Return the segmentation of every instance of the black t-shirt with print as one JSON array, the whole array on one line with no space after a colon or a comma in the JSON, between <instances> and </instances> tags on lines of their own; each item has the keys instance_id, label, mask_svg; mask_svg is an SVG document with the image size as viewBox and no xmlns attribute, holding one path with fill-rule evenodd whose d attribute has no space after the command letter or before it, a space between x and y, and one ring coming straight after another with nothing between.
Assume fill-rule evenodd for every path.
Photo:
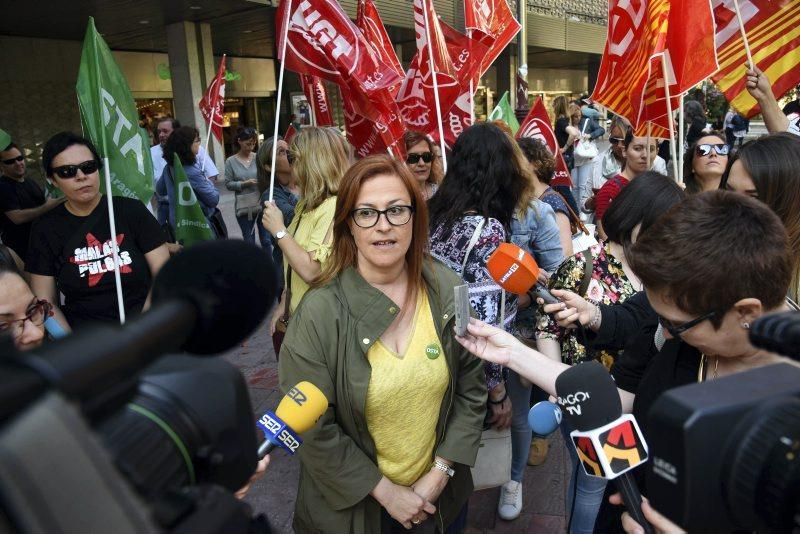
<instances>
[{"instance_id":1,"label":"black t-shirt with print","mask_svg":"<svg viewBox=\"0 0 800 534\"><path fill-rule=\"evenodd\" d=\"M12 249L22 258L26 257L32 223L15 224L6 216L6 212L40 207L45 201L44 193L37 183L28 177L20 182L6 176L0 176L0 235L2 235L3 243Z\"/></svg>"},{"instance_id":2,"label":"black t-shirt with print","mask_svg":"<svg viewBox=\"0 0 800 534\"><path fill-rule=\"evenodd\" d=\"M83 217L73 215L62 204L40 218L33 224L26 265L29 273L54 277L59 291L64 294L65 302L62 309L72 328L77 329L89 322L107 322L118 323L119 319L110 235L107 201L104 197L91 214ZM152 279L145 255L165 242L163 234L156 220L140 201L122 197L113 197L118 251L121 264L120 273L126 314L135 315L141 311L150 288Z\"/></svg>"}]
</instances>

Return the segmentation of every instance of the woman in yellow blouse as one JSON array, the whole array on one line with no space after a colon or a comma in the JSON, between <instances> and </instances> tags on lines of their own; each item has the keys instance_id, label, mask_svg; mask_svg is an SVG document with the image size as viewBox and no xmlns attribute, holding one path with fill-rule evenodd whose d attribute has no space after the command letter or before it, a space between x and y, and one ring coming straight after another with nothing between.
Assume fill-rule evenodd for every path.
<instances>
[{"instance_id":1,"label":"woman in yellow blouse","mask_svg":"<svg viewBox=\"0 0 800 534\"><path fill-rule=\"evenodd\" d=\"M292 166L292 172L300 190L300 200L297 205L294 218L287 229L284 225L283 214L274 202L266 202L262 218L262 225L275 239L283 254L283 272L292 269L280 302L273 316L271 323L271 333L275 332L276 324L284 313L288 291L290 291L289 313L293 313L302 298L309 289L309 283L320 275L323 265L331 253L332 227L339 181L349 166L349 159L340 135L336 130L328 128L309 127L304 129L292 141L287 158Z\"/></svg>"}]
</instances>

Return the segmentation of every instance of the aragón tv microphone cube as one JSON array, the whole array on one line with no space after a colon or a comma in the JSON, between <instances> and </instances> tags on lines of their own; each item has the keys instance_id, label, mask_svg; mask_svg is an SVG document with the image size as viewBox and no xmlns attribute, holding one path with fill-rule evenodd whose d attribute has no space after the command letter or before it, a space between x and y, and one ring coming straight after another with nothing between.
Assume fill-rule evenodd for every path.
<instances>
[{"instance_id":1,"label":"arag\u00f3n tv microphone cube","mask_svg":"<svg viewBox=\"0 0 800 534\"><path fill-rule=\"evenodd\" d=\"M283 398L275 412L268 411L258 420L257 425L264 433L266 440L259 448L259 457L263 457L276 447L280 447L291 455L295 453L302 442L300 435L310 429L328 408L328 401L323 392L315 385L307 381L303 381L294 386Z\"/></svg>"}]
</instances>

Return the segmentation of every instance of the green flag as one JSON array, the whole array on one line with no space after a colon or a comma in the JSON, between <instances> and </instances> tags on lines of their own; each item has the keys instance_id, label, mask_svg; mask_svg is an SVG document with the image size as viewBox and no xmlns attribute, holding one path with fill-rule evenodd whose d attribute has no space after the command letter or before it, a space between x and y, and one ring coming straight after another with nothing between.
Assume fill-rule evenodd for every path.
<instances>
[{"instance_id":1,"label":"green flag","mask_svg":"<svg viewBox=\"0 0 800 534\"><path fill-rule=\"evenodd\" d=\"M509 92L506 91L494 109L488 117L486 121L502 120L509 126L514 134L518 131L520 126L516 117L514 111L511 107L509 100Z\"/></svg>"},{"instance_id":2,"label":"green flag","mask_svg":"<svg viewBox=\"0 0 800 534\"><path fill-rule=\"evenodd\" d=\"M113 195L135 198L145 203L149 202L153 192L153 170L147 133L139 126L137 109L129 88L107 45L95 28L94 19L90 17L84 41L78 78L76 87L84 132L96 146L102 157L108 158Z\"/></svg>"},{"instance_id":3,"label":"green flag","mask_svg":"<svg viewBox=\"0 0 800 534\"><path fill-rule=\"evenodd\" d=\"M184 170L181 162L177 154L175 154L173 164L174 173L175 203L175 235L178 242L187 247L202 241L214 239L214 234L203 212Z\"/></svg>"},{"instance_id":4,"label":"green flag","mask_svg":"<svg viewBox=\"0 0 800 534\"><path fill-rule=\"evenodd\" d=\"M11 144L12 140L11 136L6 132L4 130L0 129L0 150L3 150Z\"/></svg>"}]
</instances>

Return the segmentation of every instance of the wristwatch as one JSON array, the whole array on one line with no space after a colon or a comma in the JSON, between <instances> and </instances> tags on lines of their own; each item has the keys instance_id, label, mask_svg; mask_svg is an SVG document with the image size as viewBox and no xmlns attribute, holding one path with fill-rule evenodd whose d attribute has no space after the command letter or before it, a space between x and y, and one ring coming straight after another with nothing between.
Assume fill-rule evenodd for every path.
<instances>
[{"instance_id":1,"label":"wristwatch","mask_svg":"<svg viewBox=\"0 0 800 534\"><path fill-rule=\"evenodd\" d=\"M279 240L285 237L288 233L285 229L278 231L274 236L276 240Z\"/></svg>"},{"instance_id":2,"label":"wristwatch","mask_svg":"<svg viewBox=\"0 0 800 534\"><path fill-rule=\"evenodd\" d=\"M434 468L441 471L446 474L451 479L455 474L455 470L440 460L436 459L434 463Z\"/></svg>"}]
</instances>

